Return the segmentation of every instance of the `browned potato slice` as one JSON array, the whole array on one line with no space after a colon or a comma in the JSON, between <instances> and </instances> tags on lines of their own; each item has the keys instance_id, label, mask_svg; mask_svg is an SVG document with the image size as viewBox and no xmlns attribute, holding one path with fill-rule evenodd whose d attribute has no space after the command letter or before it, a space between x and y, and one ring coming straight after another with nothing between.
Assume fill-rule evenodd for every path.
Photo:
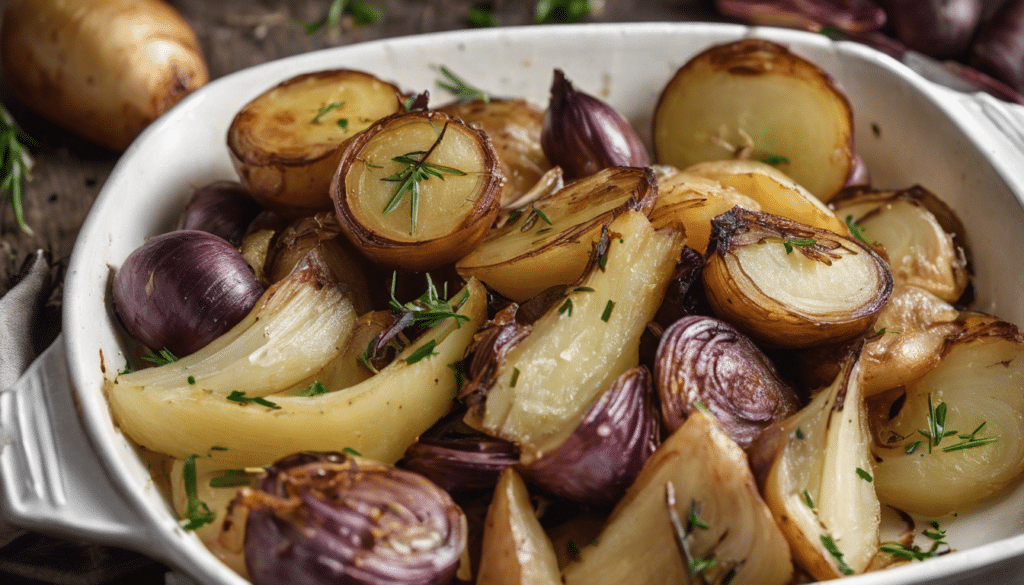
<instances>
[{"instance_id":1,"label":"browned potato slice","mask_svg":"<svg viewBox=\"0 0 1024 585\"><path fill-rule=\"evenodd\" d=\"M376 121L401 109L402 95L398 88L367 73L349 70L334 70L304 74L289 79L259 95L240 110L232 121L227 138L229 150L240 180L254 198L267 208L293 216L301 216L316 211L332 209L329 186L341 155L341 144Z\"/></svg>"},{"instance_id":2,"label":"browned potato slice","mask_svg":"<svg viewBox=\"0 0 1024 585\"><path fill-rule=\"evenodd\" d=\"M707 298L716 314L750 336L776 347L808 347L851 340L867 331L890 296L893 284L892 276L884 259L866 245L855 239L774 216L737 207L714 220L714 234L703 276Z\"/></svg>"},{"instance_id":3,"label":"browned potato slice","mask_svg":"<svg viewBox=\"0 0 1024 585\"><path fill-rule=\"evenodd\" d=\"M509 299L522 302L553 286L573 283L583 276L595 242L599 240L603 229L617 217L631 209L638 209L648 214L655 203L656 185L653 173L649 169L630 167L618 167L603 170L593 176L577 181L521 210L501 227L490 232L476 249L456 263L459 273L466 277L475 276Z\"/></svg>"},{"instance_id":4,"label":"browned potato slice","mask_svg":"<svg viewBox=\"0 0 1024 585\"><path fill-rule=\"evenodd\" d=\"M346 145L330 190L339 222L346 237L366 255L378 263L419 271L425 271L454 262L472 250L491 226L498 212L502 178L497 156L486 134L440 112L415 111L396 114L378 122L357 136Z\"/></svg>"},{"instance_id":5,"label":"browned potato slice","mask_svg":"<svg viewBox=\"0 0 1024 585\"><path fill-rule=\"evenodd\" d=\"M519 197L531 189L552 166L544 155L540 142L544 112L536 106L522 99L492 99L488 101L478 100L463 104L456 103L437 109L485 132L490 138L498 155L506 182L501 199L502 205Z\"/></svg>"},{"instance_id":6,"label":"browned potato slice","mask_svg":"<svg viewBox=\"0 0 1024 585\"><path fill-rule=\"evenodd\" d=\"M1024 365L1024 337L1014 325L991 318L969 318L957 335L948 341L939 364L915 382L871 401L875 439L875 482L879 498L882 502L906 511L932 516L964 511L1019 477L1024 471Z\"/></svg>"},{"instance_id":7,"label":"browned potato slice","mask_svg":"<svg viewBox=\"0 0 1024 585\"><path fill-rule=\"evenodd\" d=\"M488 510L485 523L480 566L477 578L476 585L558 585L562 583L556 556L552 544L536 516L525 484L514 468L508 467L501 474Z\"/></svg>"},{"instance_id":8,"label":"browned potato slice","mask_svg":"<svg viewBox=\"0 0 1024 585\"><path fill-rule=\"evenodd\" d=\"M657 162L684 168L699 162L732 158L750 158L760 161L778 159L780 169L821 200L828 201L843 188L854 167L852 115L848 101L829 75L815 65L775 43L756 39L745 39L707 49L682 66L663 91L654 114L653 137Z\"/></svg>"},{"instance_id":9,"label":"browned potato slice","mask_svg":"<svg viewBox=\"0 0 1024 585\"><path fill-rule=\"evenodd\" d=\"M750 457L759 474L763 472L762 462L771 460L762 486L765 500L786 536L799 565L819 581L865 571L878 549L881 508L872 481L871 441L863 400L858 363L855 357L845 363L840 374L830 387L823 390L801 411L765 432Z\"/></svg>"},{"instance_id":10,"label":"browned potato slice","mask_svg":"<svg viewBox=\"0 0 1024 585\"><path fill-rule=\"evenodd\" d=\"M929 191L918 186L895 192L869 192L847 199L835 202L836 214L842 217L850 217L863 231L863 238L869 242L881 244L885 248L895 281L924 289L948 302L957 302L969 283L969 275L962 226L951 210Z\"/></svg>"},{"instance_id":11,"label":"browned potato slice","mask_svg":"<svg viewBox=\"0 0 1024 585\"><path fill-rule=\"evenodd\" d=\"M582 287L570 292L566 302L556 304L532 325L532 332L503 356L494 356L493 374L483 388L477 390L485 396L481 404L471 406L464 419L470 425L491 435L518 443L522 450L521 461L527 463L565 440L579 425L586 410L623 372L637 365L639 341L646 324L658 309L683 245L683 235L671 229L656 231L642 213L628 210L609 225L613 237L604 270L595 267L581 283Z\"/></svg>"},{"instance_id":12,"label":"browned potato slice","mask_svg":"<svg viewBox=\"0 0 1024 585\"><path fill-rule=\"evenodd\" d=\"M697 411L656 451L625 496L616 507L595 543L582 549L579 560L568 565L563 574L566 585L605 585L618 584L647 585L696 582L769 585L790 583L793 571L789 547L759 493L744 453L717 425L712 418ZM684 531L693 513L704 525L691 527L682 544L672 521L671 514L676 514ZM701 571L705 581L693 580L688 569L695 567L700 559L715 562ZM683 546L691 558L684 558Z\"/></svg>"},{"instance_id":13,"label":"browned potato slice","mask_svg":"<svg viewBox=\"0 0 1024 585\"><path fill-rule=\"evenodd\" d=\"M698 163L686 169L686 172L706 177L717 181L725 187L732 188L756 201L760 206L759 210L843 235L850 234L846 224L824 203L776 167L754 160L722 160Z\"/></svg>"},{"instance_id":14,"label":"browned potato slice","mask_svg":"<svg viewBox=\"0 0 1024 585\"><path fill-rule=\"evenodd\" d=\"M758 202L746 195L713 179L676 169L668 166L661 165L655 168L658 182L658 195L657 202L650 216L651 221L657 228L674 223L684 226L687 237L687 246L702 253L706 251L711 234L711 219L738 205L751 210L761 210Z\"/></svg>"}]
</instances>

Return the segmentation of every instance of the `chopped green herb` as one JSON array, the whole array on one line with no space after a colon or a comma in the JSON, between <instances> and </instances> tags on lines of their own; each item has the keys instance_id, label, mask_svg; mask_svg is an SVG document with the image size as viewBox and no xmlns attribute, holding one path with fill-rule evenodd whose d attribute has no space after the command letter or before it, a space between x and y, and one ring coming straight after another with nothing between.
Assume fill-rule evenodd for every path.
<instances>
[{"instance_id":1,"label":"chopped green herb","mask_svg":"<svg viewBox=\"0 0 1024 585\"><path fill-rule=\"evenodd\" d=\"M916 560L921 561L950 552L948 545L944 540L946 535L944 530L939 527L938 523L932 522L931 524L932 530L925 529L922 534L933 541L931 546L928 550L924 550L919 546L915 544L908 546L901 543L893 542L884 543L880 545L880 550L889 554L912 561ZM943 551L939 548L943 546L947 547Z\"/></svg>"},{"instance_id":2,"label":"chopped green herb","mask_svg":"<svg viewBox=\"0 0 1024 585\"><path fill-rule=\"evenodd\" d=\"M493 11L482 7L472 7L467 17L467 21L471 26L481 28L498 26L499 20Z\"/></svg>"},{"instance_id":3,"label":"chopped green herb","mask_svg":"<svg viewBox=\"0 0 1024 585\"><path fill-rule=\"evenodd\" d=\"M880 125L877 123L872 123L871 125L872 131L876 138L881 136L882 131Z\"/></svg>"},{"instance_id":4,"label":"chopped green herb","mask_svg":"<svg viewBox=\"0 0 1024 585\"><path fill-rule=\"evenodd\" d=\"M210 446L210 450L220 451L224 451L228 450L228 448L223 446L216 445L211 447Z\"/></svg>"},{"instance_id":5,"label":"chopped green herb","mask_svg":"<svg viewBox=\"0 0 1024 585\"><path fill-rule=\"evenodd\" d=\"M566 543L567 551L570 556L575 558L580 557L581 551L577 544L572 539L568 539Z\"/></svg>"},{"instance_id":6,"label":"chopped green herb","mask_svg":"<svg viewBox=\"0 0 1024 585\"><path fill-rule=\"evenodd\" d=\"M148 348L145 348L141 359L157 366L161 366L176 362L179 360L172 352L165 348L155 353Z\"/></svg>"},{"instance_id":7,"label":"chopped green herb","mask_svg":"<svg viewBox=\"0 0 1024 585\"><path fill-rule=\"evenodd\" d=\"M805 435L801 427L797 427L795 431L795 435L797 439L803 440L805 437Z\"/></svg>"},{"instance_id":8,"label":"chopped green herb","mask_svg":"<svg viewBox=\"0 0 1024 585\"><path fill-rule=\"evenodd\" d=\"M190 385L194 385L196 384L196 380L194 376L190 375L187 378L187 383Z\"/></svg>"},{"instance_id":9,"label":"chopped green herb","mask_svg":"<svg viewBox=\"0 0 1024 585\"><path fill-rule=\"evenodd\" d=\"M469 291L465 290L458 303L457 307L453 309L451 305L439 292L433 282L430 274L426 272L427 288L424 294L414 300L404 304L398 301L395 294L396 290L397 272L392 275L390 307L397 313L412 313L414 323L428 328L432 328L447 319L454 318L457 326L461 327L461 323L469 320L469 316L457 312L469 298Z\"/></svg>"},{"instance_id":10,"label":"chopped green herb","mask_svg":"<svg viewBox=\"0 0 1024 585\"><path fill-rule=\"evenodd\" d=\"M182 529L193 531L205 525L212 523L215 518L215 514L206 503L199 499L198 495L197 474L195 461L198 456L193 454L184 459L183 472L183 479L187 501L186 511L181 520Z\"/></svg>"},{"instance_id":11,"label":"chopped green herb","mask_svg":"<svg viewBox=\"0 0 1024 585\"><path fill-rule=\"evenodd\" d=\"M129 374L133 372L133 370L130 365L126 363L124 369L118 371L118 375L125 375Z\"/></svg>"},{"instance_id":12,"label":"chopped green herb","mask_svg":"<svg viewBox=\"0 0 1024 585\"><path fill-rule=\"evenodd\" d=\"M353 456L362 457L362 454L358 451L350 447L345 447L343 448L343 452L353 455Z\"/></svg>"},{"instance_id":13,"label":"chopped green herb","mask_svg":"<svg viewBox=\"0 0 1024 585\"><path fill-rule=\"evenodd\" d=\"M11 202L17 224L22 232L30 235L34 233L24 220L23 201L22 195L25 183L32 180L31 171L34 162L28 150L28 146L37 146L36 142L18 126L13 117L4 106L0 103L0 152L2 152L3 170L0 182L0 194L6 194Z\"/></svg>"},{"instance_id":14,"label":"chopped green herb","mask_svg":"<svg viewBox=\"0 0 1024 585\"><path fill-rule=\"evenodd\" d=\"M348 125L349 123L348 119L344 118L339 118L336 122L337 126L342 130L344 131L348 129Z\"/></svg>"},{"instance_id":15,"label":"chopped green herb","mask_svg":"<svg viewBox=\"0 0 1024 585\"><path fill-rule=\"evenodd\" d=\"M477 101L489 102L491 98L487 93L469 84L446 67L440 66L439 71L446 79L437 81L437 85L455 96L460 104Z\"/></svg>"},{"instance_id":16,"label":"chopped green herb","mask_svg":"<svg viewBox=\"0 0 1024 585\"><path fill-rule=\"evenodd\" d=\"M691 500L691 503L687 520L687 533L690 534L697 528L706 530L709 529L709 525L699 516L699 512L696 500Z\"/></svg>"},{"instance_id":17,"label":"chopped green herb","mask_svg":"<svg viewBox=\"0 0 1024 585\"><path fill-rule=\"evenodd\" d=\"M376 339L371 339L364 351L357 359L359 363L375 374L379 373L376 367L374 367L371 360L372 360L374 352L374 347L376 343Z\"/></svg>"},{"instance_id":18,"label":"chopped green herb","mask_svg":"<svg viewBox=\"0 0 1024 585\"><path fill-rule=\"evenodd\" d=\"M572 316L573 304L571 298L566 298L564 302L558 310L559 314L567 313L570 317Z\"/></svg>"},{"instance_id":19,"label":"chopped green herb","mask_svg":"<svg viewBox=\"0 0 1024 585\"><path fill-rule=\"evenodd\" d=\"M538 0L534 6L534 20L538 23L574 23L586 21L594 10L589 0Z\"/></svg>"},{"instance_id":20,"label":"chopped green herb","mask_svg":"<svg viewBox=\"0 0 1024 585\"><path fill-rule=\"evenodd\" d=\"M853 569L847 565L843 559L843 555L839 550L835 542L831 536L827 535L821 535L820 539L822 544L833 557L835 559L837 568L843 575L850 575L854 573Z\"/></svg>"},{"instance_id":21,"label":"chopped green herb","mask_svg":"<svg viewBox=\"0 0 1024 585\"><path fill-rule=\"evenodd\" d=\"M516 385L521 371L517 368L513 368L513 370L510 381L510 387L514 388Z\"/></svg>"},{"instance_id":22,"label":"chopped green herb","mask_svg":"<svg viewBox=\"0 0 1024 585\"><path fill-rule=\"evenodd\" d=\"M694 400L692 403L693 408L702 412L703 413L707 414L710 412L707 406L703 401L699 400Z\"/></svg>"},{"instance_id":23,"label":"chopped green herb","mask_svg":"<svg viewBox=\"0 0 1024 585\"><path fill-rule=\"evenodd\" d=\"M871 337L879 337L886 334L900 334L903 332L896 330L894 330L883 327L875 332Z\"/></svg>"},{"instance_id":24,"label":"chopped green herb","mask_svg":"<svg viewBox=\"0 0 1024 585\"><path fill-rule=\"evenodd\" d=\"M553 225L552 221L548 218L546 214L542 211L534 207L533 212L537 214L543 221L549 225Z\"/></svg>"},{"instance_id":25,"label":"chopped green herb","mask_svg":"<svg viewBox=\"0 0 1024 585\"><path fill-rule=\"evenodd\" d=\"M934 405L930 392L928 398L928 413L926 417L926 422L928 426L927 430L919 429L918 433L928 438L928 450L930 454L933 447L938 447L942 439L948 436L956 435L958 431L952 430L946 430L945 425L946 420L947 406L945 402L940 401L938 405Z\"/></svg>"},{"instance_id":26,"label":"chopped green herb","mask_svg":"<svg viewBox=\"0 0 1024 585\"><path fill-rule=\"evenodd\" d=\"M459 391L462 389L465 380L465 376L463 370L463 363L460 361L448 364L448 366L453 372L455 378L456 384L456 390Z\"/></svg>"},{"instance_id":27,"label":"chopped green herb","mask_svg":"<svg viewBox=\"0 0 1024 585\"><path fill-rule=\"evenodd\" d=\"M212 477L209 482L209 486L215 488L238 487L246 485L251 485L252 481L248 473L242 469L229 469L223 471L220 475Z\"/></svg>"},{"instance_id":28,"label":"chopped green herb","mask_svg":"<svg viewBox=\"0 0 1024 585\"><path fill-rule=\"evenodd\" d=\"M862 479L870 483L874 480L871 474L863 469L858 467L856 470L857 475Z\"/></svg>"},{"instance_id":29,"label":"chopped green herb","mask_svg":"<svg viewBox=\"0 0 1024 585\"><path fill-rule=\"evenodd\" d=\"M329 393L330 391L326 385L318 381L314 381L304 390L298 394L298 396L305 397L313 397Z\"/></svg>"},{"instance_id":30,"label":"chopped green herb","mask_svg":"<svg viewBox=\"0 0 1024 585\"><path fill-rule=\"evenodd\" d=\"M414 95L409 95L402 103L404 111L409 112L412 108L415 103L418 96Z\"/></svg>"},{"instance_id":31,"label":"chopped green herb","mask_svg":"<svg viewBox=\"0 0 1024 585\"><path fill-rule=\"evenodd\" d=\"M310 122L310 124L319 124L322 117L331 111L342 107L346 104L343 100L342 102L334 102L320 107L317 113L314 118Z\"/></svg>"},{"instance_id":32,"label":"chopped green herb","mask_svg":"<svg viewBox=\"0 0 1024 585\"><path fill-rule=\"evenodd\" d=\"M949 452L978 447L991 444L998 441L998 437L980 438L975 436L983 429L987 421L983 421L974 431L968 434L962 434L958 435L960 442L943 448L942 452Z\"/></svg>"},{"instance_id":33,"label":"chopped green herb","mask_svg":"<svg viewBox=\"0 0 1024 585\"><path fill-rule=\"evenodd\" d=\"M774 166L782 164L790 164L790 161L787 157L779 155L770 155L761 160L766 164Z\"/></svg>"},{"instance_id":34,"label":"chopped green herb","mask_svg":"<svg viewBox=\"0 0 1024 585\"><path fill-rule=\"evenodd\" d=\"M815 503L808 491L805 489L802 494L807 505L810 509L815 509Z\"/></svg>"},{"instance_id":35,"label":"chopped green herb","mask_svg":"<svg viewBox=\"0 0 1024 585\"><path fill-rule=\"evenodd\" d=\"M574 288L572 292L593 292L595 289L585 286L582 286Z\"/></svg>"},{"instance_id":36,"label":"chopped green herb","mask_svg":"<svg viewBox=\"0 0 1024 585\"><path fill-rule=\"evenodd\" d=\"M262 397L248 397L244 391L234 390L227 397L228 400L234 401L243 404L253 403L270 408L276 409L280 409L281 407L274 403Z\"/></svg>"},{"instance_id":37,"label":"chopped green herb","mask_svg":"<svg viewBox=\"0 0 1024 585\"><path fill-rule=\"evenodd\" d=\"M434 351L437 342L433 338L411 353L405 362L410 365L414 364L432 355L437 355Z\"/></svg>"},{"instance_id":38,"label":"chopped green herb","mask_svg":"<svg viewBox=\"0 0 1024 585\"><path fill-rule=\"evenodd\" d=\"M783 240L783 244L787 254L790 254L795 248L813 246L816 242L816 240L812 238L788 238Z\"/></svg>"},{"instance_id":39,"label":"chopped green herb","mask_svg":"<svg viewBox=\"0 0 1024 585\"><path fill-rule=\"evenodd\" d=\"M845 223L853 236L865 244L871 246L875 244L876 242L869 241L866 237L864 230L861 226L854 221L853 215L847 215L845 219Z\"/></svg>"},{"instance_id":40,"label":"chopped green herb","mask_svg":"<svg viewBox=\"0 0 1024 585\"><path fill-rule=\"evenodd\" d=\"M915 441L917 442L910 443L905 446L905 451L907 454L911 454L915 452L920 445L922 441Z\"/></svg>"},{"instance_id":41,"label":"chopped green herb","mask_svg":"<svg viewBox=\"0 0 1024 585\"><path fill-rule=\"evenodd\" d=\"M415 234L420 190L420 183L434 177L444 180L444 175L465 176L465 172L449 166L430 164L425 162L443 140L448 126L447 122L439 133L437 138L426 151L412 151L391 159L406 166L400 170L380 180L398 183L396 191L384 208L382 213L387 214L394 210L408 194L410 206L410 234Z\"/></svg>"},{"instance_id":42,"label":"chopped green herb","mask_svg":"<svg viewBox=\"0 0 1024 585\"><path fill-rule=\"evenodd\" d=\"M603 313L600 319L605 322L608 322L609 320L615 305L615 301L609 300L606 305Z\"/></svg>"},{"instance_id":43,"label":"chopped green herb","mask_svg":"<svg viewBox=\"0 0 1024 585\"><path fill-rule=\"evenodd\" d=\"M717 560L714 556L702 557L695 557L690 549L689 540L690 535L697 529L709 529L708 524L698 516L698 505L696 500L691 500L687 521L684 525L676 509L674 486L670 480L666 485L666 503L668 508L669 518L674 530L677 547L687 567L691 579L700 576L700 583L706 583L705 572L717 565Z\"/></svg>"},{"instance_id":44,"label":"chopped green herb","mask_svg":"<svg viewBox=\"0 0 1024 585\"><path fill-rule=\"evenodd\" d=\"M609 252L607 249L598 259L598 266L603 270L606 268Z\"/></svg>"}]
</instances>

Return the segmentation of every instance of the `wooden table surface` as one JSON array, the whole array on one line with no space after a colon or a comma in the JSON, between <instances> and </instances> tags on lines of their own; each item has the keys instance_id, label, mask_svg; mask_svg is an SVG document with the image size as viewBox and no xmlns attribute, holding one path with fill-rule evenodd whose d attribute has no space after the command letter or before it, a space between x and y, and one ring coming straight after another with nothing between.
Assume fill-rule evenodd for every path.
<instances>
[{"instance_id":1,"label":"wooden table surface","mask_svg":"<svg viewBox=\"0 0 1024 585\"><path fill-rule=\"evenodd\" d=\"M266 61L328 47L391 37L469 28L468 14L473 7L491 8L502 26L531 25L533 1L491 0L367 0L385 9L387 17L381 24L358 25L346 20L338 36L322 32L307 35L295 22L320 20L326 13L331 0L169 0L172 5L188 20L199 37L212 79ZM27 184L23 202L26 218L34 233L30 236L18 230L10 203L0 198L0 296L16 283L26 258L40 248L48 252L54 267L54 287L35 338L39 350L49 344L60 330L59 313L62 277L77 233L94 199L119 158L119 154L91 144L36 115L17 100L0 77L0 98L24 130L40 144L34 150L33 180ZM0 582L10 585L33 585L45 583L163 583L166 568L131 552L51 538L29 533L0 550ZM595 22L721 20L713 11L711 0L605 0L602 10L590 19ZM11 0L0 0L0 11L4 11Z\"/></svg>"}]
</instances>

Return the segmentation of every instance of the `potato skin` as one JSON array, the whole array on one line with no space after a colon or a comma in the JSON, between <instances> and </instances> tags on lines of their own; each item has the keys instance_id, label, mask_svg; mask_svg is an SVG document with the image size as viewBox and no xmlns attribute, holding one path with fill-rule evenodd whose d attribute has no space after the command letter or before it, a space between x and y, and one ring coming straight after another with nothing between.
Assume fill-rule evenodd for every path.
<instances>
[{"instance_id":1,"label":"potato skin","mask_svg":"<svg viewBox=\"0 0 1024 585\"><path fill-rule=\"evenodd\" d=\"M13 0L4 15L0 38L0 60L5 78L16 95L28 106L45 117L95 143L117 151L123 151L146 126L188 94L206 83L210 77L197 38L187 21L171 7L158 0Z\"/></svg>"}]
</instances>

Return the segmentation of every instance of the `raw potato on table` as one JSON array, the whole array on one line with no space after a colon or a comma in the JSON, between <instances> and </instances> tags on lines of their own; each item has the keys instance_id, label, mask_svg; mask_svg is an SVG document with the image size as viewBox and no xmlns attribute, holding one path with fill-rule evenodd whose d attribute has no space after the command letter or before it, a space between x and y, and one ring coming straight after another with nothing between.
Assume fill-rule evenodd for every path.
<instances>
[{"instance_id":1,"label":"raw potato on table","mask_svg":"<svg viewBox=\"0 0 1024 585\"><path fill-rule=\"evenodd\" d=\"M13 0L4 14L0 40L0 60L6 82L25 104L45 117L91 141L116 151L124 150L145 127L188 94L207 83L209 75L197 38L187 22L172 7L158 0Z\"/></svg>"}]
</instances>

